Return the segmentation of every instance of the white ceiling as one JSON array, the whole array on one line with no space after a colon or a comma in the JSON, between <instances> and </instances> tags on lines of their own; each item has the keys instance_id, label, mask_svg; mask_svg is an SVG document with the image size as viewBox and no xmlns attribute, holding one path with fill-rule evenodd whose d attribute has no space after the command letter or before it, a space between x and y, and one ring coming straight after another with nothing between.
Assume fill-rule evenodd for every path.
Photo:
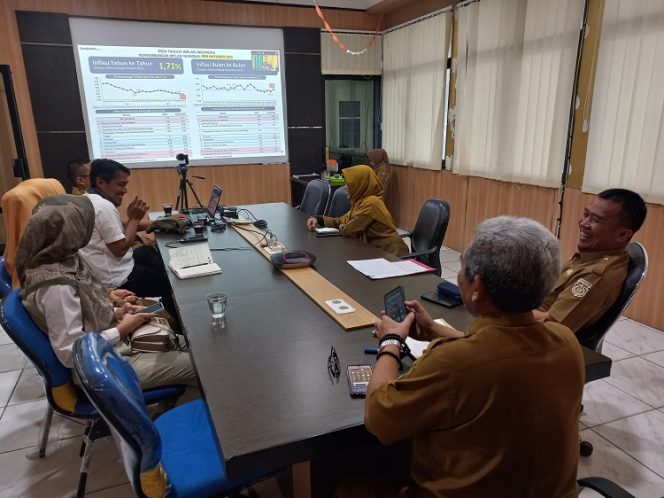
<instances>
[{"instance_id":1,"label":"white ceiling","mask_svg":"<svg viewBox=\"0 0 664 498\"><path fill-rule=\"evenodd\" d=\"M383 0L317 0L318 5L322 7L326 7L347 8L352 9L365 10L376 4L380 3ZM271 3L281 5L301 5L314 7L313 0L276 0L272 1L266 0L241 0L244 1L248 1L266 3Z\"/></svg>"}]
</instances>

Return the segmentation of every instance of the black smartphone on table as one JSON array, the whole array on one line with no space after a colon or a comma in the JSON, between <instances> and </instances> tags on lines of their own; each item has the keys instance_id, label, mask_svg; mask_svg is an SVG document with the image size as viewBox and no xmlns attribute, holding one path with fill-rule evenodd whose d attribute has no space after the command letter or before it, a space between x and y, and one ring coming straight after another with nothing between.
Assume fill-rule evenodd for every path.
<instances>
[{"instance_id":1,"label":"black smartphone on table","mask_svg":"<svg viewBox=\"0 0 664 498\"><path fill-rule=\"evenodd\" d=\"M385 294L384 299L385 312L389 317L398 322L402 322L408 314L408 311L405 305L405 294L402 286L399 286Z\"/></svg>"}]
</instances>

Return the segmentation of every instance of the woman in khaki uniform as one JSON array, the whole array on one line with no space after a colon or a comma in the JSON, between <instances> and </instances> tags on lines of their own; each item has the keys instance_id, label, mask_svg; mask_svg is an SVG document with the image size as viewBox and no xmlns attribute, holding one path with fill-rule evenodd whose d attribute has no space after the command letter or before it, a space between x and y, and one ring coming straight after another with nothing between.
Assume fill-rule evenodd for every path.
<instances>
[{"instance_id":1,"label":"woman in khaki uniform","mask_svg":"<svg viewBox=\"0 0 664 498\"><path fill-rule=\"evenodd\" d=\"M370 164L378 177L383 189L382 197L385 198L387 194L389 184L392 176L392 172L387 153L384 149L373 149L368 154Z\"/></svg>"},{"instance_id":2,"label":"woman in khaki uniform","mask_svg":"<svg viewBox=\"0 0 664 498\"><path fill-rule=\"evenodd\" d=\"M349 194L351 209L342 216L335 218L324 216L311 217L307 221L308 230L313 230L318 226L338 228L343 236L357 238L378 248L397 256L402 256L409 252L407 247L397 232L393 218L387 209L382 199L383 189L380 181L376 174L369 166L361 165L345 169L342 173L345 179Z\"/></svg>"}]
</instances>

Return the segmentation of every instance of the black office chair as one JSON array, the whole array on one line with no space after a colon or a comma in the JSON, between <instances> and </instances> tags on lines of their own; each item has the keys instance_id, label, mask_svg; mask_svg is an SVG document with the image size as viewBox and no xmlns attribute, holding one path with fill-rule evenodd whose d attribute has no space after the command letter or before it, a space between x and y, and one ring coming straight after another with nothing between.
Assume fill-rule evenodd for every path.
<instances>
[{"instance_id":1,"label":"black office chair","mask_svg":"<svg viewBox=\"0 0 664 498\"><path fill-rule=\"evenodd\" d=\"M648 257L645 249L640 243L632 242L627 245L627 251L630 259L627 274L621 294L616 301L597 322L576 332L577 338L582 345L601 353L604 337L608 331L629 304L639 287L647 272L648 266ZM588 441L580 440L580 454L586 458L593 453L593 445Z\"/></svg>"},{"instance_id":2,"label":"black office chair","mask_svg":"<svg viewBox=\"0 0 664 498\"><path fill-rule=\"evenodd\" d=\"M323 215L325 212L330 194L330 185L325 181L316 179L311 181L308 183L301 203L297 209L311 216Z\"/></svg>"},{"instance_id":3,"label":"black office chair","mask_svg":"<svg viewBox=\"0 0 664 498\"><path fill-rule=\"evenodd\" d=\"M626 308L635 294L646 275L648 267L648 257L645 248L639 242L630 242L627 247L630 260L626 279L621 294L617 300L596 323L577 332L577 338L582 345L596 351L601 352L604 336L617 319Z\"/></svg>"},{"instance_id":4,"label":"black office chair","mask_svg":"<svg viewBox=\"0 0 664 498\"><path fill-rule=\"evenodd\" d=\"M424 204L421 209L414 228L411 232L402 235L402 237L409 237L411 241L411 253L401 258L414 258L436 270L436 275L441 276L440 251L448 225L450 213L450 206L446 201L439 199L429 199Z\"/></svg>"},{"instance_id":5,"label":"black office chair","mask_svg":"<svg viewBox=\"0 0 664 498\"><path fill-rule=\"evenodd\" d=\"M636 498L635 496L628 492L618 485L607 479L599 477L588 477L584 478L577 479L577 484L582 488L589 488L597 492L607 498Z\"/></svg>"},{"instance_id":6,"label":"black office chair","mask_svg":"<svg viewBox=\"0 0 664 498\"><path fill-rule=\"evenodd\" d=\"M350 210L351 206L348 193L348 188L345 186L339 188L333 193L328 210L327 211L327 216L332 217L338 217L344 214Z\"/></svg>"}]
</instances>

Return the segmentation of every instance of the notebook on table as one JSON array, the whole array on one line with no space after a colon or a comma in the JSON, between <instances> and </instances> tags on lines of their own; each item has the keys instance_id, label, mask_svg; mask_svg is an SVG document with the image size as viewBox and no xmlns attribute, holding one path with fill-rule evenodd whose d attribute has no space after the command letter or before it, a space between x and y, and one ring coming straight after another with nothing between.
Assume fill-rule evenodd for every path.
<instances>
[{"instance_id":1,"label":"notebook on table","mask_svg":"<svg viewBox=\"0 0 664 498\"><path fill-rule=\"evenodd\" d=\"M178 278L183 279L191 278L221 273L221 268L214 262L208 245L205 243L201 244L194 244L182 247L169 249L170 260L168 267L175 273Z\"/></svg>"}]
</instances>

